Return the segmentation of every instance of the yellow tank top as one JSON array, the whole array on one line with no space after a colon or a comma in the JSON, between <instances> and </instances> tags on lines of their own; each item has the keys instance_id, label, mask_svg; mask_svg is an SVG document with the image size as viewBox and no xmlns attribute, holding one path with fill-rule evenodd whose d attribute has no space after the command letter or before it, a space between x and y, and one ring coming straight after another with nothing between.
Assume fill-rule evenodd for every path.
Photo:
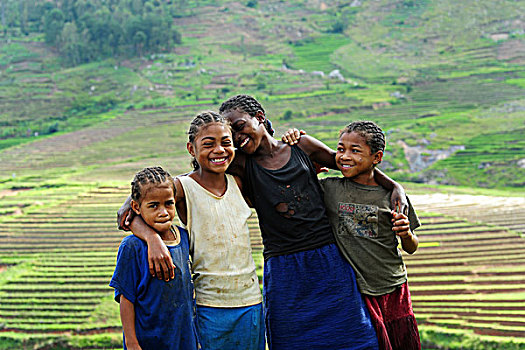
<instances>
[{"instance_id":1,"label":"yellow tank top","mask_svg":"<svg viewBox=\"0 0 525 350\"><path fill-rule=\"evenodd\" d=\"M184 190L187 209L187 228L190 238L190 253L192 257L196 299L197 305L216 307L237 307L255 305L262 301L259 284L252 255L247 221L252 214L241 193L233 176L226 174L227 189L223 196L217 196L205 189L189 176L179 176L180 181Z\"/></svg>"}]
</instances>

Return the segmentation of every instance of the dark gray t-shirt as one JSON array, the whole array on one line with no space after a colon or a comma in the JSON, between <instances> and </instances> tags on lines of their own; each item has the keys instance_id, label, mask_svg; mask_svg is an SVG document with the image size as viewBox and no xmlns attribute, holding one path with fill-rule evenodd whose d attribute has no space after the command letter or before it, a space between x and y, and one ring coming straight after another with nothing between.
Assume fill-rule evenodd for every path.
<instances>
[{"instance_id":1,"label":"dark gray t-shirt","mask_svg":"<svg viewBox=\"0 0 525 350\"><path fill-rule=\"evenodd\" d=\"M383 295L393 291L407 280L406 269L402 257L397 236L392 229L390 201L392 192L387 190L380 186L370 186L358 184L347 178L332 177L319 180L324 190L324 199L329 220L334 232L335 239L344 256L354 268L359 289L362 293L370 295ZM420 222L412 206L409 201L409 213L410 227L412 231L420 226Z\"/></svg>"}]
</instances>

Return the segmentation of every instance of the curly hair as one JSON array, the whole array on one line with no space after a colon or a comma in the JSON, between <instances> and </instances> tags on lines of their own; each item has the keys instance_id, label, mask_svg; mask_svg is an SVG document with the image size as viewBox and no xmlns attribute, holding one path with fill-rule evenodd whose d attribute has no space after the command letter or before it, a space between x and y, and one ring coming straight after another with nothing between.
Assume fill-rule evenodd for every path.
<instances>
[{"instance_id":1,"label":"curly hair","mask_svg":"<svg viewBox=\"0 0 525 350\"><path fill-rule=\"evenodd\" d=\"M236 109L244 112L248 114L253 118L257 115L257 112L261 111L265 115L265 119L264 124L266 129L271 136L273 136L275 131L272 127L272 123L266 116L266 112L262 106L254 97L247 95L240 94L232 97L222 103L219 112L222 114L229 111L236 110Z\"/></svg>"},{"instance_id":2,"label":"curly hair","mask_svg":"<svg viewBox=\"0 0 525 350\"><path fill-rule=\"evenodd\" d=\"M371 148L371 152L375 153L379 151L384 151L386 146L385 135L381 128L378 125L371 121L355 121L346 126L340 133L340 137L345 133L355 132L365 138L367 145Z\"/></svg>"},{"instance_id":3,"label":"curly hair","mask_svg":"<svg viewBox=\"0 0 525 350\"><path fill-rule=\"evenodd\" d=\"M131 184L131 198L138 203L143 195L141 191L143 186L147 184L161 184L166 183L171 184L175 189L173 179L171 175L161 167L148 167L143 169L136 174Z\"/></svg>"},{"instance_id":4,"label":"curly hair","mask_svg":"<svg viewBox=\"0 0 525 350\"><path fill-rule=\"evenodd\" d=\"M194 144L196 136L203 126L212 123L219 123L229 127L229 121L221 115L215 112L211 111L207 111L199 114L191 121L189 130L187 131L189 142ZM196 159L193 157L192 162L193 169L196 170L200 167Z\"/></svg>"}]
</instances>

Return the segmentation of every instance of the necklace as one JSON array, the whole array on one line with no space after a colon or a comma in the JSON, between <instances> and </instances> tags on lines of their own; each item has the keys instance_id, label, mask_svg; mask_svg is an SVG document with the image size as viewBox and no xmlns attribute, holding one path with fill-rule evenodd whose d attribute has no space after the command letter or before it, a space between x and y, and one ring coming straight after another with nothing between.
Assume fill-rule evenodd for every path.
<instances>
[{"instance_id":1,"label":"necklace","mask_svg":"<svg viewBox=\"0 0 525 350\"><path fill-rule=\"evenodd\" d=\"M173 226L170 227L170 232L172 233L173 237L173 241L176 241L177 239L177 235L175 230Z\"/></svg>"}]
</instances>

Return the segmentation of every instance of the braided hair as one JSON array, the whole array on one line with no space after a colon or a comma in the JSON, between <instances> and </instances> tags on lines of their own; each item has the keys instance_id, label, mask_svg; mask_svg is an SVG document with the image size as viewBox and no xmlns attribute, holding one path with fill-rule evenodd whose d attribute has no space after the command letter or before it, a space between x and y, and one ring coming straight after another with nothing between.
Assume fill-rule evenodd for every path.
<instances>
[{"instance_id":1,"label":"braided hair","mask_svg":"<svg viewBox=\"0 0 525 350\"><path fill-rule=\"evenodd\" d=\"M207 111L199 114L191 121L189 130L187 131L189 142L194 144L196 136L203 126L212 123L219 123L229 127L229 121L221 115L215 112L211 111ZM196 159L193 157L192 162L193 169L196 170L200 167Z\"/></svg>"},{"instance_id":2,"label":"braided hair","mask_svg":"<svg viewBox=\"0 0 525 350\"><path fill-rule=\"evenodd\" d=\"M170 174L161 167L147 167L138 172L131 183L132 190L131 191L131 198L135 201L139 203L141 198L143 194L141 191L142 187L147 184L160 184L167 183L174 186L173 178Z\"/></svg>"},{"instance_id":3,"label":"braided hair","mask_svg":"<svg viewBox=\"0 0 525 350\"><path fill-rule=\"evenodd\" d=\"M244 112L248 114L252 117L256 117L257 112L261 111L265 115L265 120L263 123L266 129L271 136L273 136L275 131L272 127L271 121L266 117L266 113L262 106L254 97L248 95L244 95L240 94L230 98L221 104L219 111L222 114L229 111L237 109Z\"/></svg>"},{"instance_id":4,"label":"braided hair","mask_svg":"<svg viewBox=\"0 0 525 350\"><path fill-rule=\"evenodd\" d=\"M384 151L386 146L385 135L381 128L378 125L371 121L355 121L346 126L340 133L340 137L345 133L355 132L365 138L366 143L370 148L372 153L375 153L379 151Z\"/></svg>"}]
</instances>

